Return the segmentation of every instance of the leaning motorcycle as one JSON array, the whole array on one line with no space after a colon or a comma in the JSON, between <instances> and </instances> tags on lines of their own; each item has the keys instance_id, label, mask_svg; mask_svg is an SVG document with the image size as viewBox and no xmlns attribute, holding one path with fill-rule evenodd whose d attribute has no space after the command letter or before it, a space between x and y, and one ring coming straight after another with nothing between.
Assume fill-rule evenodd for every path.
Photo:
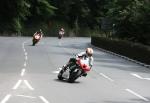
<instances>
[{"instance_id":1,"label":"leaning motorcycle","mask_svg":"<svg viewBox=\"0 0 150 103\"><path fill-rule=\"evenodd\" d=\"M33 38L32 42L34 43L31 45L35 46L36 43L37 45L38 41L39 43L40 37L39 35L35 35Z\"/></svg>"},{"instance_id":2,"label":"leaning motorcycle","mask_svg":"<svg viewBox=\"0 0 150 103\"><path fill-rule=\"evenodd\" d=\"M60 34L58 35L58 39L60 39L64 36L61 34Z\"/></svg>"},{"instance_id":3,"label":"leaning motorcycle","mask_svg":"<svg viewBox=\"0 0 150 103\"><path fill-rule=\"evenodd\" d=\"M71 66L67 66L66 68L62 68L59 72L58 75L58 79L61 80L65 79L66 80L71 83L72 83L77 79L82 76L84 76L84 74L90 71L90 66L88 65L88 61L86 60L80 59L82 58L78 58L77 57L76 62L75 64Z\"/></svg>"},{"instance_id":4,"label":"leaning motorcycle","mask_svg":"<svg viewBox=\"0 0 150 103\"><path fill-rule=\"evenodd\" d=\"M64 31L59 31L58 39L61 39L63 37L64 33Z\"/></svg>"}]
</instances>

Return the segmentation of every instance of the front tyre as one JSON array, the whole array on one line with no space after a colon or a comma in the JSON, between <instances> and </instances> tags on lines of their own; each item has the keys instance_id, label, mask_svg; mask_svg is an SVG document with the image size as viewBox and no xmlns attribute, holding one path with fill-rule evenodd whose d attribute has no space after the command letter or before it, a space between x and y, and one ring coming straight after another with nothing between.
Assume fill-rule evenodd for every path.
<instances>
[{"instance_id":1,"label":"front tyre","mask_svg":"<svg viewBox=\"0 0 150 103\"><path fill-rule=\"evenodd\" d=\"M58 78L59 80L63 80L62 73L63 75L63 70L60 70L59 74L58 72Z\"/></svg>"},{"instance_id":2,"label":"front tyre","mask_svg":"<svg viewBox=\"0 0 150 103\"><path fill-rule=\"evenodd\" d=\"M73 83L79 76L80 78L80 76L82 72L81 70L77 70L77 72L75 72L73 71L70 75L69 79L68 80L69 83Z\"/></svg>"},{"instance_id":3,"label":"front tyre","mask_svg":"<svg viewBox=\"0 0 150 103\"><path fill-rule=\"evenodd\" d=\"M32 43L33 41L33 44L32 44L34 47L37 42L37 40L33 39Z\"/></svg>"}]
</instances>

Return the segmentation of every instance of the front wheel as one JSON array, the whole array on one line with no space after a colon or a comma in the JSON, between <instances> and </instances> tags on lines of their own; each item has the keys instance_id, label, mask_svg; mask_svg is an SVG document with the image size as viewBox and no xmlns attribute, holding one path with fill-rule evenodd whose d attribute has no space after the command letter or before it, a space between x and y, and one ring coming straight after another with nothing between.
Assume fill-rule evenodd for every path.
<instances>
[{"instance_id":1,"label":"front wheel","mask_svg":"<svg viewBox=\"0 0 150 103\"><path fill-rule=\"evenodd\" d=\"M32 42L34 43L32 44L34 47L37 42L36 38L35 40L34 38Z\"/></svg>"},{"instance_id":2,"label":"front wheel","mask_svg":"<svg viewBox=\"0 0 150 103\"><path fill-rule=\"evenodd\" d=\"M63 75L63 70L60 70L59 74L58 72L58 78L59 80L63 80L62 73Z\"/></svg>"},{"instance_id":3,"label":"front wheel","mask_svg":"<svg viewBox=\"0 0 150 103\"><path fill-rule=\"evenodd\" d=\"M77 70L76 72L73 71L70 75L69 79L68 80L69 83L73 83L77 78L81 76L82 71L81 70Z\"/></svg>"}]
</instances>

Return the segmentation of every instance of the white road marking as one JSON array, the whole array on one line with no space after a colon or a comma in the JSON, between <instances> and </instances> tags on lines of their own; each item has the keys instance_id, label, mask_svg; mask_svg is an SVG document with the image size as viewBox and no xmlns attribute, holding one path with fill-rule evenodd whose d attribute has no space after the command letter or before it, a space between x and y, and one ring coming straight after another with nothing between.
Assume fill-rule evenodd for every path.
<instances>
[{"instance_id":1,"label":"white road marking","mask_svg":"<svg viewBox=\"0 0 150 103\"><path fill-rule=\"evenodd\" d=\"M11 96L10 94L6 95L5 97L0 103L6 103L9 99Z\"/></svg>"},{"instance_id":2,"label":"white road marking","mask_svg":"<svg viewBox=\"0 0 150 103\"><path fill-rule=\"evenodd\" d=\"M46 100L43 96L39 96L39 97L44 103L48 103L50 102Z\"/></svg>"},{"instance_id":3,"label":"white road marking","mask_svg":"<svg viewBox=\"0 0 150 103\"><path fill-rule=\"evenodd\" d=\"M150 80L150 78L142 78L146 80Z\"/></svg>"},{"instance_id":4,"label":"white road marking","mask_svg":"<svg viewBox=\"0 0 150 103\"><path fill-rule=\"evenodd\" d=\"M109 80L112 82L114 81L114 80L105 75L106 74L100 73L100 75Z\"/></svg>"},{"instance_id":5,"label":"white road marking","mask_svg":"<svg viewBox=\"0 0 150 103\"><path fill-rule=\"evenodd\" d=\"M25 60L29 59L27 58L29 57L25 56Z\"/></svg>"},{"instance_id":6,"label":"white road marking","mask_svg":"<svg viewBox=\"0 0 150 103\"><path fill-rule=\"evenodd\" d=\"M58 71L54 71L51 73L55 73L58 74L60 72Z\"/></svg>"},{"instance_id":7,"label":"white road marking","mask_svg":"<svg viewBox=\"0 0 150 103\"><path fill-rule=\"evenodd\" d=\"M22 48L24 49L24 44L22 44Z\"/></svg>"},{"instance_id":8,"label":"white road marking","mask_svg":"<svg viewBox=\"0 0 150 103\"><path fill-rule=\"evenodd\" d=\"M150 80L150 78L144 78L137 74L133 73L130 74L140 79Z\"/></svg>"},{"instance_id":9,"label":"white road marking","mask_svg":"<svg viewBox=\"0 0 150 103\"><path fill-rule=\"evenodd\" d=\"M22 69L21 76L24 76L25 72L25 69Z\"/></svg>"},{"instance_id":10,"label":"white road marking","mask_svg":"<svg viewBox=\"0 0 150 103\"><path fill-rule=\"evenodd\" d=\"M15 95L17 96L29 98L33 98L33 99L37 97L30 96L20 95Z\"/></svg>"},{"instance_id":11,"label":"white road marking","mask_svg":"<svg viewBox=\"0 0 150 103\"><path fill-rule=\"evenodd\" d=\"M60 70L62 70L62 68L57 68Z\"/></svg>"},{"instance_id":12,"label":"white road marking","mask_svg":"<svg viewBox=\"0 0 150 103\"><path fill-rule=\"evenodd\" d=\"M26 52L25 48L24 47L23 51Z\"/></svg>"},{"instance_id":13,"label":"white road marking","mask_svg":"<svg viewBox=\"0 0 150 103\"><path fill-rule=\"evenodd\" d=\"M125 89L125 90L134 95L147 102L150 101L148 99L140 95L129 89Z\"/></svg>"},{"instance_id":14,"label":"white road marking","mask_svg":"<svg viewBox=\"0 0 150 103\"><path fill-rule=\"evenodd\" d=\"M25 52L25 56L27 56L27 52Z\"/></svg>"},{"instance_id":15,"label":"white road marking","mask_svg":"<svg viewBox=\"0 0 150 103\"><path fill-rule=\"evenodd\" d=\"M25 61L24 66L25 68L27 65Z\"/></svg>"},{"instance_id":16,"label":"white road marking","mask_svg":"<svg viewBox=\"0 0 150 103\"><path fill-rule=\"evenodd\" d=\"M13 89L17 89L21 83L22 81L23 80L18 80L18 82L16 84L13 88Z\"/></svg>"},{"instance_id":17,"label":"white road marking","mask_svg":"<svg viewBox=\"0 0 150 103\"><path fill-rule=\"evenodd\" d=\"M24 80L24 82L30 90L34 90L34 89L29 83L27 80Z\"/></svg>"},{"instance_id":18,"label":"white road marking","mask_svg":"<svg viewBox=\"0 0 150 103\"><path fill-rule=\"evenodd\" d=\"M142 79L142 77L137 74L133 73L130 74L140 79Z\"/></svg>"}]
</instances>

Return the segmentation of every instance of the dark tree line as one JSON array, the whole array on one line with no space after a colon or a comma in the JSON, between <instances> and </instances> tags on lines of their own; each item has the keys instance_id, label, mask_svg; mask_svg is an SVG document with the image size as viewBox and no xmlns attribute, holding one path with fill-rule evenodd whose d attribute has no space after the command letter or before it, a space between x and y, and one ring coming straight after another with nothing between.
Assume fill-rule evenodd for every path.
<instances>
[{"instance_id":1,"label":"dark tree line","mask_svg":"<svg viewBox=\"0 0 150 103\"><path fill-rule=\"evenodd\" d=\"M48 22L51 20L57 21L61 21L66 22L69 26L71 28L76 28L79 30L80 28L84 28L86 27L92 30L98 29L102 31L104 26L102 24L104 19L107 18L107 20L111 21L111 22L108 26L112 27L108 30L112 31L112 35L109 36L114 37L116 37L133 41L140 42L147 44L150 42L150 1L148 0L0 0L0 32L3 33L7 32L12 33L16 32L19 33L21 32L25 24L32 22L32 23L41 21Z\"/></svg>"}]
</instances>

